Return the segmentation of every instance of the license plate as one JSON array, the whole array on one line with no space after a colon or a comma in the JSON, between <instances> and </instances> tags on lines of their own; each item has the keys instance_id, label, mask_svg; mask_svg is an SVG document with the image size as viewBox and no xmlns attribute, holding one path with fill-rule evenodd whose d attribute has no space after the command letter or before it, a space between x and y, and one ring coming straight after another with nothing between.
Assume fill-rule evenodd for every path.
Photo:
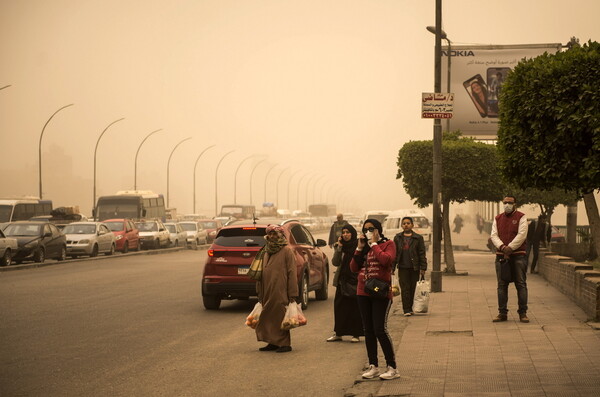
<instances>
[{"instance_id":1,"label":"license plate","mask_svg":"<svg viewBox=\"0 0 600 397\"><path fill-rule=\"evenodd\" d=\"M238 274L241 275L246 275L248 272L249 271L249 267L238 267Z\"/></svg>"}]
</instances>

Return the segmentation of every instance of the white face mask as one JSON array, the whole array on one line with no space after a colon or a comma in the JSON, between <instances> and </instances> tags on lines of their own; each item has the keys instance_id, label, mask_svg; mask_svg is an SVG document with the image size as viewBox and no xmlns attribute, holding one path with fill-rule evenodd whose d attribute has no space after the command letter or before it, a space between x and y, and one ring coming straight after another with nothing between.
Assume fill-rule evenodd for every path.
<instances>
[{"instance_id":1,"label":"white face mask","mask_svg":"<svg viewBox=\"0 0 600 397\"><path fill-rule=\"evenodd\" d=\"M368 240L371 240L373 236L373 232L368 231L365 233L365 237L366 236Z\"/></svg>"},{"instance_id":2,"label":"white face mask","mask_svg":"<svg viewBox=\"0 0 600 397\"><path fill-rule=\"evenodd\" d=\"M506 213L509 213L513 211L514 209L514 204L504 204L504 209Z\"/></svg>"}]
</instances>

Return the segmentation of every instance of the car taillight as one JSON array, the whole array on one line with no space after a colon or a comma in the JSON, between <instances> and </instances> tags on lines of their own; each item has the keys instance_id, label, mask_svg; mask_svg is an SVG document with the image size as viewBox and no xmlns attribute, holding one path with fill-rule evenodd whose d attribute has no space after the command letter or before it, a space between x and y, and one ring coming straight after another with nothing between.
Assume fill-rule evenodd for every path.
<instances>
[{"instance_id":1,"label":"car taillight","mask_svg":"<svg viewBox=\"0 0 600 397\"><path fill-rule=\"evenodd\" d=\"M246 230L255 230L258 228L254 227L244 227L241 229Z\"/></svg>"},{"instance_id":2,"label":"car taillight","mask_svg":"<svg viewBox=\"0 0 600 397\"><path fill-rule=\"evenodd\" d=\"M214 250L210 249L206 252L208 252L208 256L213 257L214 255Z\"/></svg>"}]
</instances>

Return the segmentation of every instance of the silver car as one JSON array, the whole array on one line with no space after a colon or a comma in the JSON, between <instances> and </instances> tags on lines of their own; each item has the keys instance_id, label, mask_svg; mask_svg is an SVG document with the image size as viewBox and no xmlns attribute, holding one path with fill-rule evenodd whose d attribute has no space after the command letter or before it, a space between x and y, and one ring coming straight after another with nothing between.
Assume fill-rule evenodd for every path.
<instances>
[{"instance_id":1,"label":"silver car","mask_svg":"<svg viewBox=\"0 0 600 397\"><path fill-rule=\"evenodd\" d=\"M180 223L181 227L186 231L187 235L187 245L191 248L198 249L198 246L202 244L207 244L208 239L208 235L206 230L202 226L199 222L193 221L184 221Z\"/></svg>"},{"instance_id":2,"label":"silver car","mask_svg":"<svg viewBox=\"0 0 600 397\"><path fill-rule=\"evenodd\" d=\"M6 237L4 233L0 229L0 266L6 266L10 265L12 260L12 256L18 249L17 239L8 237Z\"/></svg>"},{"instance_id":3,"label":"silver car","mask_svg":"<svg viewBox=\"0 0 600 397\"><path fill-rule=\"evenodd\" d=\"M74 222L65 226L62 231L66 236L67 250L67 254L73 258L83 255L95 257L100 253L107 255L113 255L116 248L116 240L114 235L103 222Z\"/></svg>"},{"instance_id":4,"label":"silver car","mask_svg":"<svg viewBox=\"0 0 600 397\"><path fill-rule=\"evenodd\" d=\"M168 229L170 236L171 246L176 247L182 246L185 247L187 242L187 234L178 222L167 222L163 225Z\"/></svg>"}]
</instances>

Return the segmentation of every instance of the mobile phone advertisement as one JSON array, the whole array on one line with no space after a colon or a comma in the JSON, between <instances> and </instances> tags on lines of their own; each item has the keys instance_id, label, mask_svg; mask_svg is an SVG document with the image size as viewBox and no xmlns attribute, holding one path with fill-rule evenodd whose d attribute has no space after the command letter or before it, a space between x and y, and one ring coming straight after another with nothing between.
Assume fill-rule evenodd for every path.
<instances>
[{"instance_id":1,"label":"mobile phone advertisement","mask_svg":"<svg viewBox=\"0 0 600 397\"><path fill-rule=\"evenodd\" d=\"M450 130L456 130L460 129L464 136L470 136L483 139L496 139L499 120L499 99L502 89L502 85L513 68L524 58L528 59L533 58L546 52L553 53L561 50L561 43L548 44L490 46L451 46L450 92L454 93L453 115L449 123ZM448 46L442 46L442 87L446 90L448 75Z\"/></svg>"}]
</instances>

